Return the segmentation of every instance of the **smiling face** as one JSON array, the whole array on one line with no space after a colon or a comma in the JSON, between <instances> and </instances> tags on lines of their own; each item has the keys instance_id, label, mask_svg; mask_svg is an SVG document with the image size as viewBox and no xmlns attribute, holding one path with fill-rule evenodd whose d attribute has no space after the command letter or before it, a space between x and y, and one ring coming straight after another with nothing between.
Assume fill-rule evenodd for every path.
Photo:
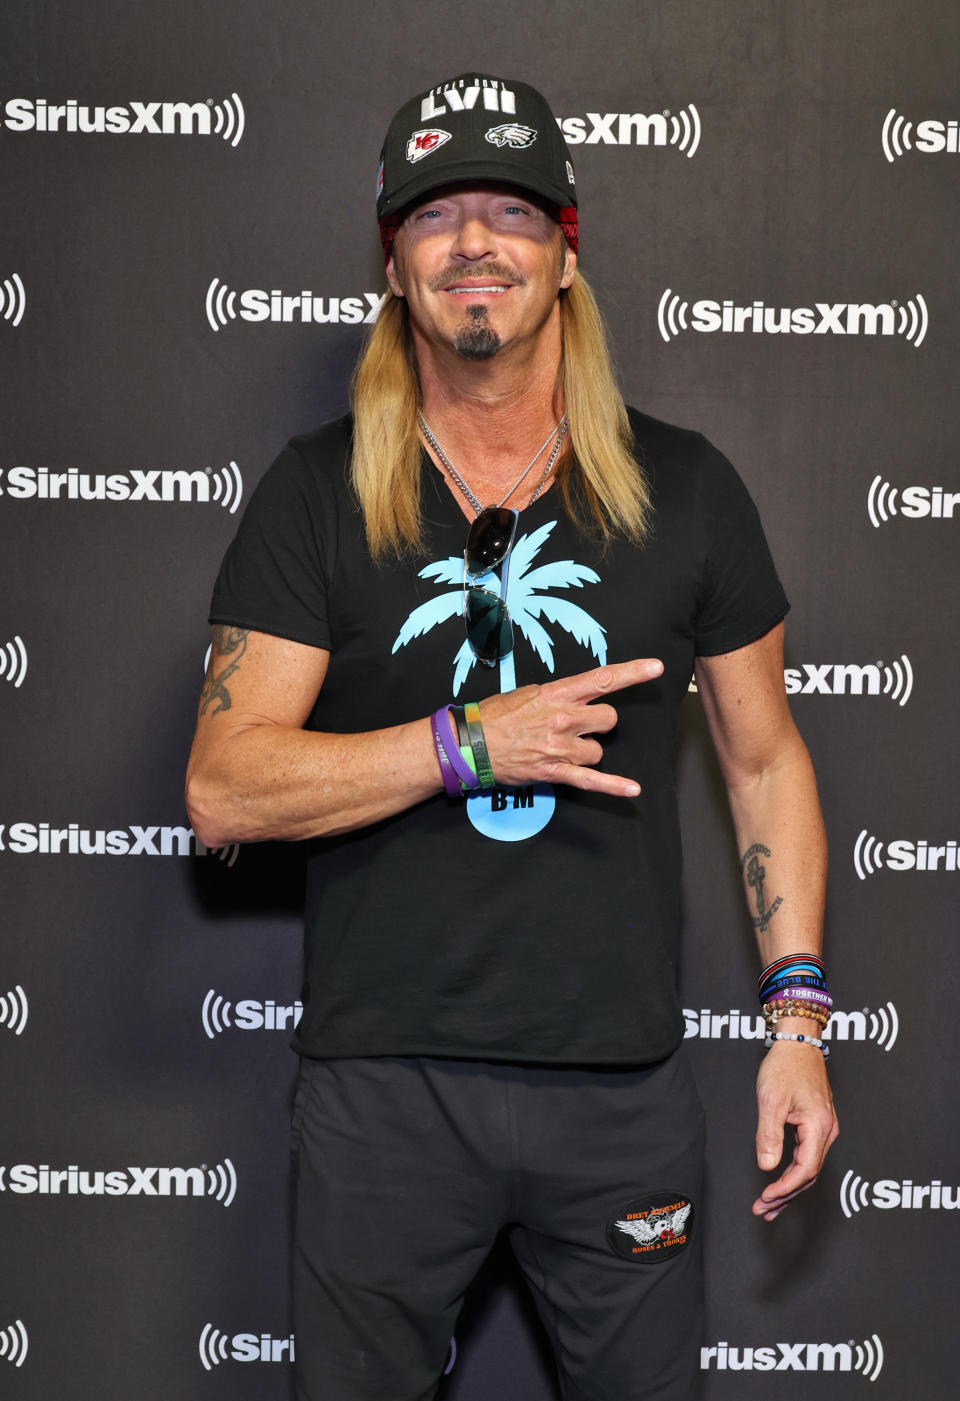
<instances>
[{"instance_id":1,"label":"smiling face","mask_svg":"<svg viewBox=\"0 0 960 1401\"><path fill-rule=\"evenodd\" d=\"M418 353L429 347L440 355L451 352L463 360L484 360L516 350L534 350L553 340L559 345L559 290L572 283L577 257L568 247L558 224L532 197L512 186L476 183L442 189L413 207L398 230L386 273L393 293L407 300Z\"/></svg>"}]
</instances>

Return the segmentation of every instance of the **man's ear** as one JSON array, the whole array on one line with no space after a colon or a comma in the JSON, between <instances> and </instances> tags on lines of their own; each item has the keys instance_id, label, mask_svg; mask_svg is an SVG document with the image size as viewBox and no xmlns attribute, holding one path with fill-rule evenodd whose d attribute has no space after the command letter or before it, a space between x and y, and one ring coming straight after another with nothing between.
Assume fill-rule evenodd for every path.
<instances>
[{"instance_id":1,"label":"man's ear","mask_svg":"<svg viewBox=\"0 0 960 1401\"><path fill-rule=\"evenodd\" d=\"M401 298L405 295L398 277L396 267L394 256L392 252L386 264L386 273L389 286L394 295Z\"/></svg>"},{"instance_id":2,"label":"man's ear","mask_svg":"<svg viewBox=\"0 0 960 1401\"><path fill-rule=\"evenodd\" d=\"M576 271L577 263L577 255L564 240L564 245L565 249L563 267L560 282L560 289L566 289L571 285Z\"/></svg>"}]
</instances>

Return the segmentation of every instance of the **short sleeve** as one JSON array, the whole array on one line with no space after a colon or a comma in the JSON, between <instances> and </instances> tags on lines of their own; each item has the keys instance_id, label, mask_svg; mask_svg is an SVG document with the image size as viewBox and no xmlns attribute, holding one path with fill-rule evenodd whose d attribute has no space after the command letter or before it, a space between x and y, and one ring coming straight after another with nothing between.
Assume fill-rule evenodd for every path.
<instances>
[{"instance_id":1,"label":"short sleeve","mask_svg":"<svg viewBox=\"0 0 960 1401\"><path fill-rule=\"evenodd\" d=\"M267 471L250 499L237 533L224 558L214 588L209 621L257 630L315 647L332 648L327 604L329 572L334 555L337 530L337 507L332 492L323 493L316 472L291 443Z\"/></svg>"},{"instance_id":2,"label":"short sleeve","mask_svg":"<svg viewBox=\"0 0 960 1401\"><path fill-rule=\"evenodd\" d=\"M705 547L699 604L694 627L695 654L709 657L733 651L760 638L786 616L790 606L778 577L758 513L746 488L730 462L704 439L705 454L700 503L705 515Z\"/></svg>"}]
</instances>

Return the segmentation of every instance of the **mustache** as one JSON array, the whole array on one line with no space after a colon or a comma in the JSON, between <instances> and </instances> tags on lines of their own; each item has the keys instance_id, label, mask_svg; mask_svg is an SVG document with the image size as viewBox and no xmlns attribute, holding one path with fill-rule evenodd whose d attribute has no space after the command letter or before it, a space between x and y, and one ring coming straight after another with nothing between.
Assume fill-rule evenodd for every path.
<instances>
[{"instance_id":1,"label":"mustache","mask_svg":"<svg viewBox=\"0 0 960 1401\"><path fill-rule=\"evenodd\" d=\"M494 281L506 281L517 286L526 285L527 279L516 269L504 263L488 261L467 268L451 266L434 275L428 282L429 289L436 292L445 290L459 282L466 276Z\"/></svg>"}]
</instances>

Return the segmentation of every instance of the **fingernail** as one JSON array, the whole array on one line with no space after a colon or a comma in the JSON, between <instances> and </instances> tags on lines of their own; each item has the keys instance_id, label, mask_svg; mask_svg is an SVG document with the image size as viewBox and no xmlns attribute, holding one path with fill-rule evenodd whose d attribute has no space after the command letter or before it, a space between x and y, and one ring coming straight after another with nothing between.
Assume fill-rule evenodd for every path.
<instances>
[{"instance_id":1,"label":"fingernail","mask_svg":"<svg viewBox=\"0 0 960 1401\"><path fill-rule=\"evenodd\" d=\"M758 1161L762 1170L771 1170L776 1166L777 1160L773 1154L768 1152L760 1155Z\"/></svg>"},{"instance_id":2,"label":"fingernail","mask_svg":"<svg viewBox=\"0 0 960 1401\"><path fill-rule=\"evenodd\" d=\"M631 783L627 785L625 792L625 796L632 797L638 797L641 791L640 785L635 783Z\"/></svg>"}]
</instances>

